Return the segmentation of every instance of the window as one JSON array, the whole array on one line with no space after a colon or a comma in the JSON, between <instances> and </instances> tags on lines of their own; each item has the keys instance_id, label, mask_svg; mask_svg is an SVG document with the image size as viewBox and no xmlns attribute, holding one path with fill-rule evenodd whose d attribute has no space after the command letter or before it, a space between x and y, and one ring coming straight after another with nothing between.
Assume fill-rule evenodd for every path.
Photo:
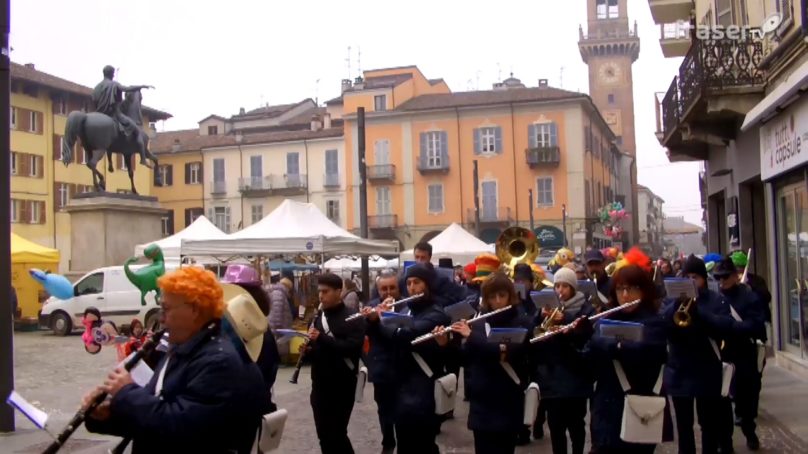
<instances>
[{"instance_id":1,"label":"window","mask_svg":"<svg viewBox=\"0 0 808 454\"><path fill-rule=\"evenodd\" d=\"M251 208L251 223L254 224L258 222L262 219L263 219L263 205L258 204L256 205L252 205Z\"/></svg>"},{"instance_id":2,"label":"window","mask_svg":"<svg viewBox=\"0 0 808 454\"><path fill-rule=\"evenodd\" d=\"M608 94L608 103L610 104L614 104L615 102L615 98L614 94Z\"/></svg>"},{"instance_id":3,"label":"window","mask_svg":"<svg viewBox=\"0 0 808 454\"><path fill-rule=\"evenodd\" d=\"M186 165L185 184L199 184L201 180L201 163L197 162L187 163Z\"/></svg>"},{"instance_id":4,"label":"window","mask_svg":"<svg viewBox=\"0 0 808 454\"><path fill-rule=\"evenodd\" d=\"M213 172L214 182L225 182L225 162L223 158L218 158L213 160L214 170Z\"/></svg>"},{"instance_id":5,"label":"window","mask_svg":"<svg viewBox=\"0 0 808 454\"><path fill-rule=\"evenodd\" d=\"M334 222L338 223L340 219L340 206L338 200L326 200L326 214L329 219Z\"/></svg>"},{"instance_id":6,"label":"window","mask_svg":"<svg viewBox=\"0 0 808 454\"><path fill-rule=\"evenodd\" d=\"M79 296L83 295L98 294L103 292L104 276L103 272L98 272L87 277L75 285L75 293Z\"/></svg>"},{"instance_id":7,"label":"window","mask_svg":"<svg viewBox=\"0 0 808 454\"><path fill-rule=\"evenodd\" d=\"M378 95L374 96L374 110L377 111L386 111L386 95Z\"/></svg>"},{"instance_id":8,"label":"window","mask_svg":"<svg viewBox=\"0 0 808 454\"><path fill-rule=\"evenodd\" d=\"M261 179L263 175L262 170L262 156L258 155L253 155L255 156L250 156L250 174L251 178L254 182Z\"/></svg>"},{"instance_id":9,"label":"window","mask_svg":"<svg viewBox=\"0 0 808 454\"><path fill-rule=\"evenodd\" d=\"M537 179L537 205L540 207L544 207L553 206L554 202L553 195L553 181L552 177L541 177Z\"/></svg>"},{"instance_id":10,"label":"window","mask_svg":"<svg viewBox=\"0 0 808 454\"><path fill-rule=\"evenodd\" d=\"M498 212L497 181L483 181L481 184L482 201L481 220L488 221L495 221L498 219L497 214Z\"/></svg>"},{"instance_id":11,"label":"window","mask_svg":"<svg viewBox=\"0 0 808 454\"><path fill-rule=\"evenodd\" d=\"M325 163L326 175L331 175L335 176L339 174L338 150L335 149L325 150Z\"/></svg>"},{"instance_id":12,"label":"window","mask_svg":"<svg viewBox=\"0 0 808 454\"><path fill-rule=\"evenodd\" d=\"M207 131L208 131L208 135L218 135L218 126L214 125L212 126L208 126Z\"/></svg>"},{"instance_id":13,"label":"window","mask_svg":"<svg viewBox=\"0 0 808 454\"><path fill-rule=\"evenodd\" d=\"M30 217L30 224L37 224L41 223L42 218L43 204L40 202L33 201L35 202L31 202Z\"/></svg>"},{"instance_id":14,"label":"window","mask_svg":"<svg viewBox=\"0 0 808 454\"><path fill-rule=\"evenodd\" d=\"M387 215L391 213L390 187L376 187L376 211L377 215Z\"/></svg>"},{"instance_id":15,"label":"window","mask_svg":"<svg viewBox=\"0 0 808 454\"><path fill-rule=\"evenodd\" d=\"M535 124L529 125L529 142L530 148L539 148L557 146L557 127L555 123L541 123L539 124Z\"/></svg>"},{"instance_id":16,"label":"window","mask_svg":"<svg viewBox=\"0 0 808 454\"><path fill-rule=\"evenodd\" d=\"M441 213L444 211L443 184L432 184L428 186L428 213Z\"/></svg>"},{"instance_id":17,"label":"window","mask_svg":"<svg viewBox=\"0 0 808 454\"><path fill-rule=\"evenodd\" d=\"M31 111L29 113L30 117L29 130L31 132L38 132L39 128L38 127L38 122L39 118L37 114L37 112Z\"/></svg>"},{"instance_id":18,"label":"window","mask_svg":"<svg viewBox=\"0 0 808 454\"><path fill-rule=\"evenodd\" d=\"M70 189L69 184L65 183L57 183L57 209L63 209L67 205L69 201L69 197Z\"/></svg>"},{"instance_id":19,"label":"window","mask_svg":"<svg viewBox=\"0 0 808 454\"><path fill-rule=\"evenodd\" d=\"M54 110L57 115L67 115L68 111L67 103L65 99L63 98L57 98L54 102Z\"/></svg>"},{"instance_id":20,"label":"window","mask_svg":"<svg viewBox=\"0 0 808 454\"><path fill-rule=\"evenodd\" d=\"M20 222L21 204L21 200L12 199L10 206L11 211L10 216L10 222L15 223Z\"/></svg>"},{"instance_id":21,"label":"window","mask_svg":"<svg viewBox=\"0 0 808 454\"><path fill-rule=\"evenodd\" d=\"M155 178L154 185L157 186L162 186L164 187L173 185L173 165L159 165L154 177Z\"/></svg>"},{"instance_id":22,"label":"window","mask_svg":"<svg viewBox=\"0 0 808 454\"><path fill-rule=\"evenodd\" d=\"M389 148L389 141L385 139L381 139L374 142L374 165L386 165L390 163Z\"/></svg>"},{"instance_id":23,"label":"window","mask_svg":"<svg viewBox=\"0 0 808 454\"><path fill-rule=\"evenodd\" d=\"M734 19L733 8L733 0L715 0L716 21L716 25L727 27L735 23Z\"/></svg>"},{"instance_id":24,"label":"window","mask_svg":"<svg viewBox=\"0 0 808 454\"><path fill-rule=\"evenodd\" d=\"M619 14L618 0L596 0L596 13L597 19L610 19L617 18Z\"/></svg>"},{"instance_id":25,"label":"window","mask_svg":"<svg viewBox=\"0 0 808 454\"><path fill-rule=\"evenodd\" d=\"M424 148L422 149L425 168L443 168L445 165L444 160L447 156L446 150L447 144L445 143L446 137L446 133L441 131L437 132L432 132L424 133Z\"/></svg>"},{"instance_id":26,"label":"window","mask_svg":"<svg viewBox=\"0 0 808 454\"><path fill-rule=\"evenodd\" d=\"M18 171L18 153L14 152L10 152L10 163L11 175L17 175Z\"/></svg>"},{"instance_id":27,"label":"window","mask_svg":"<svg viewBox=\"0 0 808 454\"><path fill-rule=\"evenodd\" d=\"M483 127L474 130L474 144L475 154L485 154L502 153L502 144L501 127Z\"/></svg>"},{"instance_id":28,"label":"window","mask_svg":"<svg viewBox=\"0 0 808 454\"><path fill-rule=\"evenodd\" d=\"M162 234L165 238L166 237L174 234L174 210L170 210L161 218Z\"/></svg>"},{"instance_id":29,"label":"window","mask_svg":"<svg viewBox=\"0 0 808 454\"><path fill-rule=\"evenodd\" d=\"M229 233L230 229L230 211L228 207L221 206L217 207L214 207L212 211L213 216L212 217L213 223L221 230L226 233Z\"/></svg>"},{"instance_id":30,"label":"window","mask_svg":"<svg viewBox=\"0 0 808 454\"><path fill-rule=\"evenodd\" d=\"M191 208L189 209L185 209L185 225L186 227L190 225L198 218L203 215L204 211L202 208Z\"/></svg>"},{"instance_id":31,"label":"window","mask_svg":"<svg viewBox=\"0 0 808 454\"><path fill-rule=\"evenodd\" d=\"M122 155L117 155L120 170L123 171L127 171L127 166L126 157ZM134 157L130 156L130 159Z\"/></svg>"},{"instance_id":32,"label":"window","mask_svg":"<svg viewBox=\"0 0 808 454\"><path fill-rule=\"evenodd\" d=\"M287 175L300 175L299 162L299 153L295 152L291 153L287 153L286 158L287 165L286 170Z\"/></svg>"},{"instance_id":33,"label":"window","mask_svg":"<svg viewBox=\"0 0 808 454\"><path fill-rule=\"evenodd\" d=\"M17 129L17 110L15 107L11 107L10 110L10 128L13 129Z\"/></svg>"}]
</instances>

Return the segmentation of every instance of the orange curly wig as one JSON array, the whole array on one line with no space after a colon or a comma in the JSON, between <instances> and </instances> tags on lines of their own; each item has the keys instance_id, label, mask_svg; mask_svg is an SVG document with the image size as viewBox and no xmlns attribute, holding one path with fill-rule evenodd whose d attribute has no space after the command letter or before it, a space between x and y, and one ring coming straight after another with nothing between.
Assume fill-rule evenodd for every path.
<instances>
[{"instance_id":1,"label":"orange curly wig","mask_svg":"<svg viewBox=\"0 0 808 454\"><path fill-rule=\"evenodd\" d=\"M211 318L220 319L224 311L223 290L214 273L197 267L185 267L166 274L158 279L158 285L163 292L182 296L191 304L195 306L202 314Z\"/></svg>"}]
</instances>

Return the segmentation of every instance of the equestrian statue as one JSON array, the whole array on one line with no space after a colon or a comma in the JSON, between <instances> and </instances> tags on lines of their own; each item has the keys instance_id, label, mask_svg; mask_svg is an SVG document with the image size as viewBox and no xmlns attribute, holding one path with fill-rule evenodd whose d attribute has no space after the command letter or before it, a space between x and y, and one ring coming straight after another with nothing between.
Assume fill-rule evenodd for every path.
<instances>
[{"instance_id":1,"label":"equestrian statue","mask_svg":"<svg viewBox=\"0 0 808 454\"><path fill-rule=\"evenodd\" d=\"M96 168L97 164L106 155L108 159L109 171L113 173L112 153L122 154L127 169L133 194L138 194L133 181L134 169L131 158L136 154L140 156L140 163L150 169L149 159L156 170L158 162L157 158L148 150L149 136L143 131L141 107L142 96L141 89L155 88L147 85L125 86L114 80L115 69L108 65L103 68L104 79L94 88L92 96L94 112L73 111L68 115L62 146L62 160L66 166L72 162L74 145L78 139L89 156L86 164L92 172L95 191L102 192L106 190L105 178Z\"/></svg>"}]
</instances>

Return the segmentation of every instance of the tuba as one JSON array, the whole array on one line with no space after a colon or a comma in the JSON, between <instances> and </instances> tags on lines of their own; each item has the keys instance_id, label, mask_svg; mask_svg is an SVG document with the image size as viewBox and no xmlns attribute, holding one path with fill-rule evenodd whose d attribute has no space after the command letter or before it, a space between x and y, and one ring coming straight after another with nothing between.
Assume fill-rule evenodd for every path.
<instances>
[{"instance_id":1,"label":"tuba","mask_svg":"<svg viewBox=\"0 0 808 454\"><path fill-rule=\"evenodd\" d=\"M539 253L539 245L535 233L528 229L522 227L514 226L506 229L498 238L496 242L496 255L506 269L509 277L513 279L514 268L517 264L524 263L531 265L535 260Z\"/></svg>"}]
</instances>

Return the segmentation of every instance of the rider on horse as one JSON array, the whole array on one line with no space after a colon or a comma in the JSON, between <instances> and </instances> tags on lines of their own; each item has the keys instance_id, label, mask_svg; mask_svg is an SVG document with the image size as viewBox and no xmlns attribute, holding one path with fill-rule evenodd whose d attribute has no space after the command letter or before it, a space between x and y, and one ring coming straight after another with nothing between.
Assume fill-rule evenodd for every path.
<instances>
[{"instance_id":1,"label":"rider on horse","mask_svg":"<svg viewBox=\"0 0 808 454\"><path fill-rule=\"evenodd\" d=\"M121 84L114 80L115 70L112 66L106 65L103 70L104 79L95 87L92 95L92 99L96 112L102 113L112 118L119 126L128 141L135 133L140 131L139 125L143 119L131 119L121 112L121 104L123 100L123 93L138 91L145 88L154 88L147 85L141 85L128 87ZM141 149L141 164L148 166L145 154L145 150Z\"/></svg>"}]
</instances>

